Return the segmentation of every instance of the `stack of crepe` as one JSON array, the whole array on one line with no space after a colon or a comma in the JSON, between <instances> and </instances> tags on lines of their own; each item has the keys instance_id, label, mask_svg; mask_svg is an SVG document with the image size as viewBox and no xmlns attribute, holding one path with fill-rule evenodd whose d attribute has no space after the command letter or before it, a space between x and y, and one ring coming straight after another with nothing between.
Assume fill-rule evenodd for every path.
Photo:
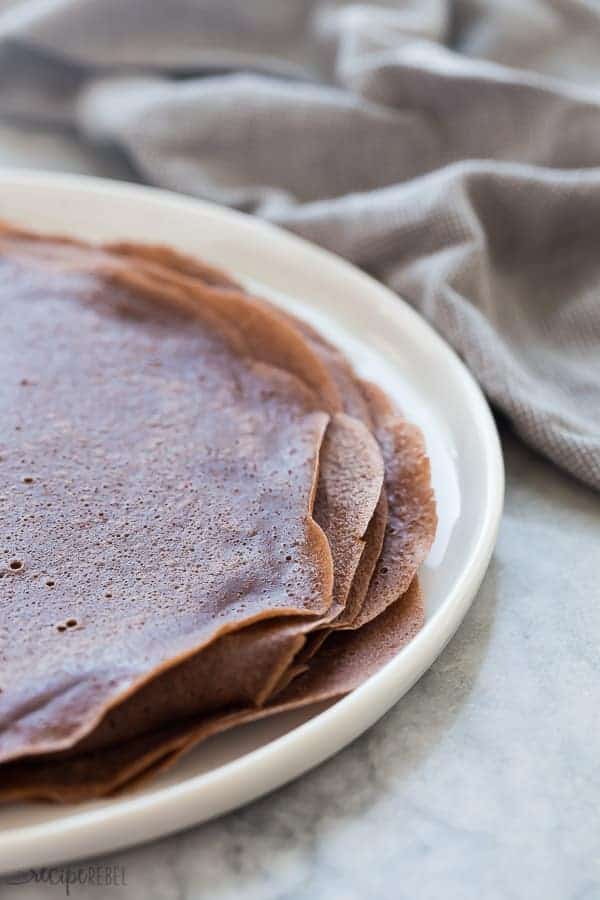
<instances>
[{"instance_id":1,"label":"stack of crepe","mask_svg":"<svg viewBox=\"0 0 600 900\"><path fill-rule=\"evenodd\" d=\"M2 403L0 446L2 529L0 587L0 800L81 800L113 793L163 769L200 741L235 725L349 693L392 657L423 625L423 604L416 573L431 544L437 521L421 432L403 418L379 387L360 381L342 354L309 326L247 292L225 273L163 247L119 243L97 247L66 239L35 236L4 225L0 227L0 379Z\"/></svg>"}]
</instances>

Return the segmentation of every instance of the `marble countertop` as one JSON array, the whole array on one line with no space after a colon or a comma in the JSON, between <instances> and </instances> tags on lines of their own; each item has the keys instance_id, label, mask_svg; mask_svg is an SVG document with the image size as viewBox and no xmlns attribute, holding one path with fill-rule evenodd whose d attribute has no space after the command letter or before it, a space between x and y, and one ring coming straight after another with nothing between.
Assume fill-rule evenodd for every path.
<instances>
[{"instance_id":1,"label":"marble countertop","mask_svg":"<svg viewBox=\"0 0 600 900\"><path fill-rule=\"evenodd\" d=\"M376 726L333 759L283 789L213 823L104 859L105 864L122 867L126 884L117 888L73 886L70 895L93 900L110 896L151 900L379 900L600 900L600 498L535 455L502 428L507 477L506 506L496 551L483 585L459 632L427 674ZM92 157L66 137L57 139L0 126L0 163L128 176L125 160ZM43 900L65 889L30 883L1 889L2 895L17 900Z\"/></svg>"}]
</instances>

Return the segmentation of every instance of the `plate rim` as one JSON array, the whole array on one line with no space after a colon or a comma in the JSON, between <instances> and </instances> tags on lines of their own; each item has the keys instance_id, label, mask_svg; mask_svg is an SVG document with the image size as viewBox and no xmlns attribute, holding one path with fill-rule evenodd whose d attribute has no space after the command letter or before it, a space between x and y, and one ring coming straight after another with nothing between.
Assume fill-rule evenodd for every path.
<instances>
[{"instance_id":1,"label":"plate rim","mask_svg":"<svg viewBox=\"0 0 600 900\"><path fill-rule=\"evenodd\" d=\"M409 304L391 290L343 258L277 226L244 213L159 188L94 176L0 167L0 193L5 186L46 187L129 197L134 201L144 197L186 211L197 212L252 231L330 268L342 271L384 304L401 312L412 329L421 332L459 380L469 404L483 453L481 462L485 469L486 496L481 500L485 515L471 553L448 596L412 641L401 652L355 691L280 737L208 772L185 778L181 782L122 798L114 806L77 811L62 820L14 827L0 832L0 876L27 867L49 865L63 860L101 854L149 841L215 818L283 786L323 762L373 725L430 667L459 627L482 581L496 542L504 499L504 468L499 437L490 408L477 382L447 342ZM116 837L120 825L136 818L135 835Z\"/></svg>"}]
</instances>

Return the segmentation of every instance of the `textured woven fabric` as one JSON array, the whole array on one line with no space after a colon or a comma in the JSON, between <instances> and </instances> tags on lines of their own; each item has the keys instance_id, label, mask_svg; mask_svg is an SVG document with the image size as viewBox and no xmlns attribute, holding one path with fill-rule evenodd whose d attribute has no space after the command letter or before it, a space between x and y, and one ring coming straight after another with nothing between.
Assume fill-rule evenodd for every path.
<instances>
[{"instance_id":1,"label":"textured woven fabric","mask_svg":"<svg viewBox=\"0 0 600 900\"><path fill-rule=\"evenodd\" d=\"M440 0L346 3L293 0L22 0L5 5L0 17L0 114L76 130L93 144L114 144L125 150L141 179L263 215L345 256L377 276L422 312L460 353L496 407L504 412L525 440L583 481L600 489L600 4L588 0L504 0L445 3Z\"/></svg>"}]
</instances>

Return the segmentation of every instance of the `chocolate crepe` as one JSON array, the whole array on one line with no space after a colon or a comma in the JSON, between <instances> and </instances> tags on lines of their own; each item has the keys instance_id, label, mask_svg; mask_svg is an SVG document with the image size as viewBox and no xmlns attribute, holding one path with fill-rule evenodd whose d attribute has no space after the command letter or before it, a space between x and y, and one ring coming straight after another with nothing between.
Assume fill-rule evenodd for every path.
<instances>
[{"instance_id":1,"label":"chocolate crepe","mask_svg":"<svg viewBox=\"0 0 600 900\"><path fill-rule=\"evenodd\" d=\"M432 539L436 523L427 463L418 431L399 418L381 392L359 382L341 354L307 326L247 294L224 273L163 248L129 245L95 248L59 239L40 239L6 229L0 236L1 263L7 276L3 314L11 315L11 303L26 303L30 328L19 337L33 340L35 365L52 373L61 388L81 372L92 397L102 403L110 377L122 388L107 394L119 412L140 406L117 433L138 448L145 428L142 412L156 393L170 395L159 408L171 440L167 457L181 466L194 488L208 472L234 501L227 511L240 510L245 524L257 510L255 495L240 483L252 477L262 486L258 533L269 518L261 503L279 473L285 430L275 451L271 442L256 466L248 465L263 421L275 426L280 404L287 405L289 433L312 416L312 480L305 478L304 557L292 552L284 559L305 576L308 556L321 579L321 604L313 597L286 607L271 602L272 577L263 564L278 538L260 544L262 554L249 552L243 562L261 567L263 605L251 593L249 613L245 583L232 610L229 581L216 593L227 612L206 604L204 591L219 582L214 570L208 579L202 562L191 567L176 545L195 513L194 502L181 503L173 556L186 579L175 615L186 637L174 626L156 648L156 606L172 582L162 577L153 595L144 582L139 593L147 612L123 644L141 648L150 633L152 650L135 676L117 670L114 653L101 673L96 661L87 671L76 653L68 657L76 679L53 690L57 670L47 655L37 672L52 673L32 701L15 705L15 690L8 691L8 716L3 715L0 736L3 759L25 757L25 762L0 766L0 774L36 771L37 795L21 787L21 796L73 797L56 773L82 772L77 797L93 796L175 756L171 738L155 740L150 751L144 740L188 720L186 746L204 735L210 723L250 719L301 701L294 694L336 649L331 636L312 662L311 657L335 628L360 628L391 605L405 607L409 633L418 627L423 605L395 599L406 590ZM56 332L75 357L83 350L85 364L51 368L62 348L42 351L36 339L36 313L57 322ZM160 455L146 452L147 435L142 442L146 467L136 486L157 476L166 484L158 502L170 506L175 480L166 481ZM74 419L89 420L104 436L93 444L114 450L114 417L91 417L90 405L74 404ZM226 545L235 569L240 562L231 545L245 546L240 528L211 550L213 561ZM100 750L115 757L109 778L89 775ZM202 453L188 466L183 458L211 421ZM66 431L67 456L90 444L78 432ZM66 619L57 626L58 634L71 637L83 628L79 619ZM143 360L135 375L120 363L123 350ZM204 415L194 417L190 400L196 379L200 384L196 400ZM51 419L60 416L61 391L49 401ZM108 615L97 613L88 620L95 631ZM112 480L93 492L112 494L117 483ZM150 352L156 370L148 377L144 353ZM39 425L29 446L37 451L43 431ZM230 446L248 445L242 463ZM47 474L57 467L51 440ZM39 385L39 378L24 376L20 387ZM30 591L17 597L17 607L27 607ZM270 510L281 519L280 492ZM134 514L132 531L149 522ZM84 542L87 550L98 533L93 527ZM306 688L301 702L310 703L314 690ZM203 539L218 533L196 526ZM34 486L35 476L24 476L23 485ZM291 443L287 465L299 450ZM288 504L283 518L299 514ZM39 405L23 416L41 416ZM237 421L245 438L232 435ZM98 366L104 350L109 369ZM267 460L275 459L275 469L267 474ZM149 533L136 549L147 549ZM297 459L286 475L293 480ZM122 398L134 382L133 397ZM223 422L234 411L230 429ZM93 633L89 650L96 656ZM122 628L113 631L120 644ZM320 473L315 477L320 446Z\"/></svg>"},{"instance_id":2,"label":"chocolate crepe","mask_svg":"<svg viewBox=\"0 0 600 900\"><path fill-rule=\"evenodd\" d=\"M329 542L312 517L319 449L328 420L313 392L294 375L257 359L241 338L204 310L201 317L106 282L101 278L4 255L0 260L0 381L3 385L4 552L2 625L3 629L0 759L64 747L83 735L109 707L149 677L226 632L262 618L285 615L315 616L327 612L332 602L333 571Z\"/></svg>"},{"instance_id":3,"label":"chocolate crepe","mask_svg":"<svg viewBox=\"0 0 600 900\"><path fill-rule=\"evenodd\" d=\"M0 801L9 802L23 799L74 802L107 795L164 770L202 741L236 726L314 703L336 699L352 691L394 657L422 626L424 616L421 592L416 579L410 589L399 602L393 604L379 617L358 631L340 632L330 637L325 648L315 655L310 669L296 679L282 694L261 708L231 710L207 717L198 722L181 722L109 749L97 750L69 759L43 758L39 760L11 763L5 767L5 777L0 787Z\"/></svg>"}]
</instances>

